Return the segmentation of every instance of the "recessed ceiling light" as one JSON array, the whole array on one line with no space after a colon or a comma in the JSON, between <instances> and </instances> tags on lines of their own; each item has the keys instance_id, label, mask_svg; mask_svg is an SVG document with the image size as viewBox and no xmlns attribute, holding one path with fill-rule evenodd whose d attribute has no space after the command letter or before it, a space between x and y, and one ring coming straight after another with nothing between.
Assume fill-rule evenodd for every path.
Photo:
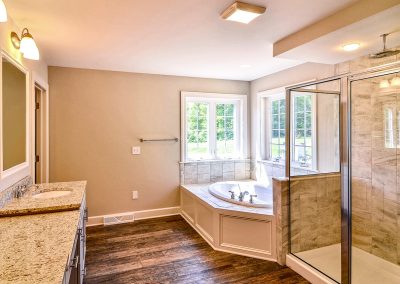
<instances>
[{"instance_id":1,"label":"recessed ceiling light","mask_svg":"<svg viewBox=\"0 0 400 284\"><path fill-rule=\"evenodd\" d=\"M242 68L249 68L252 66L248 64L243 64L239 66Z\"/></svg>"},{"instance_id":2,"label":"recessed ceiling light","mask_svg":"<svg viewBox=\"0 0 400 284\"><path fill-rule=\"evenodd\" d=\"M233 21L234 21L247 24L265 12L266 8L261 6L254 5L238 1L236 1L225 10L221 15L222 18L226 20Z\"/></svg>"},{"instance_id":3,"label":"recessed ceiling light","mask_svg":"<svg viewBox=\"0 0 400 284\"><path fill-rule=\"evenodd\" d=\"M360 46L360 44L358 43L349 43L351 44L347 44L342 47L344 51L352 51L357 50Z\"/></svg>"}]
</instances>

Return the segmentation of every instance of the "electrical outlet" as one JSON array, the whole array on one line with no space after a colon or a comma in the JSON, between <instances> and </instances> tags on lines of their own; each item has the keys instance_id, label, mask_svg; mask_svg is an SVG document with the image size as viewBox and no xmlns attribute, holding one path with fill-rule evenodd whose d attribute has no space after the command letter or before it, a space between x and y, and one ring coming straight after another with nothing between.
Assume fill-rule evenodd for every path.
<instances>
[{"instance_id":1,"label":"electrical outlet","mask_svg":"<svg viewBox=\"0 0 400 284\"><path fill-rule=\"evenodd\" d=\"M138 199L138 191L132 191L132 198L133 200Z\"/></svg>"},{"instance_id":2,"label":"electrical outlet","mask_svg":"<svg viewBox=\"0 0 400 284\"><path fill-rule=\"evenodd\" d=\"M132 155L140 155L141 153L141 148L138 146L133 146L132 149Z\"/></svg>"}]
</instances>

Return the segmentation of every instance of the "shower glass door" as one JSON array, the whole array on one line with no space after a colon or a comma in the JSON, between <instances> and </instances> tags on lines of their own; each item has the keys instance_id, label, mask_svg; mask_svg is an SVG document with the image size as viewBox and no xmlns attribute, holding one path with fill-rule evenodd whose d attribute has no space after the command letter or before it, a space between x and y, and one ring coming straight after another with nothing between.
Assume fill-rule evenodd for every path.
<instances>
[{"instance_id":1,"label":"shower glass door","mask_svg":"<svg viewBox=\"0 0 400 284\"><path fill-rule=\"evenodd\" d=\"M400 283L400 126L400 74L393 72L387 72L353 79L350 84L351 108L351 196L352 204L351 209L352 223L352 283L360 284L377 283Z\"/></svg>"},{"instance_id":2,"label":"shower glass door","mask_svg":"<svg viewBox=\"0 0 400 284\"><path fill-rule=\"evenodd\" d=\"M333 80L322 83L310 85L306 84L288 91L287 95L289 118L287 125L287 146L288 152L286 156L289 181L290 207L289 217L290 253L313 267L324 274L329 278L337 282L341 283L341 183L340 160L340 97L341 85L339 79Z\"/></svg>"}]
</instances>

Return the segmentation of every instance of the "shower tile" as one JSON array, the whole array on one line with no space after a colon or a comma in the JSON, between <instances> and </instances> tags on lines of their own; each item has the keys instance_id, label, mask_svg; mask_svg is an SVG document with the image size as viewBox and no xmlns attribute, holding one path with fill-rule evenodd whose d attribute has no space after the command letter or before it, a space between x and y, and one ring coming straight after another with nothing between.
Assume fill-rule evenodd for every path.
<instances>
[{"instance_id":1,"label":"shower tile","mask_svg":"<svg viewBox=\"0 0 400 284\"><path fill-rule=\"evenodd\" d=\"M208 173L204 174L198 174L198 178L197 182L200 184L203 184L210 183L210 174L206 174Z\"/></svg>"},{"instance_id":2,"label":"shower tile","mask_svg":"<svg viewBox=\"0 0 400 284\"><path fill-rule=\"evenodd\" d=\"M245 163L243 162L235 162L234 167L234 172L235 180L242 180L246 178Z\"/></svg>"}]
</instances>

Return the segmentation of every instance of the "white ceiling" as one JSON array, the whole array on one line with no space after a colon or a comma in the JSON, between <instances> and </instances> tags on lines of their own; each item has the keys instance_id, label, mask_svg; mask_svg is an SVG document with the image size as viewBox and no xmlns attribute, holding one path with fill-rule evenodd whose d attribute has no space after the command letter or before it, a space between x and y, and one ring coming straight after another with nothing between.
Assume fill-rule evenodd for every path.
<instances>
[{"instance_id":1,"label":"white ceiling","mask_svg":"<svg viewBox=\"0 0 400 284\"><path fill-rule=\"evenodd\" d=\"M400 46L400 4L391 8L364 19L360 21L325 35L314 40L292 49L280 55L279 58L293 59L330 64L334 64L352 59L357 57L379 52L383 49L381 34L394 32L387 37L387 48L391 48ZM360 43L360 49L350 52L343 51L342 46L349 43Z\"/></svg>"},{"instance_id":2,"label":"white ceiling","mask_svg":"<svg viewBox=\"0 0 400 284\"><path fill-rule=\"evenodd\" d=\"M321 19L356 1L354 0L252 0L248 2L267 6L267 12L248 25L221 20L219 14L234 0L158 0L152 1L126 0L4 0L9 14L20 28L28 27L37 42L42 56L48 65L172 75L245 80L252 80L299 64L304 61L272 57L272 43L316 21ZM252 65L244 69L240 65Z\"/></svg>"}]
</instances>

